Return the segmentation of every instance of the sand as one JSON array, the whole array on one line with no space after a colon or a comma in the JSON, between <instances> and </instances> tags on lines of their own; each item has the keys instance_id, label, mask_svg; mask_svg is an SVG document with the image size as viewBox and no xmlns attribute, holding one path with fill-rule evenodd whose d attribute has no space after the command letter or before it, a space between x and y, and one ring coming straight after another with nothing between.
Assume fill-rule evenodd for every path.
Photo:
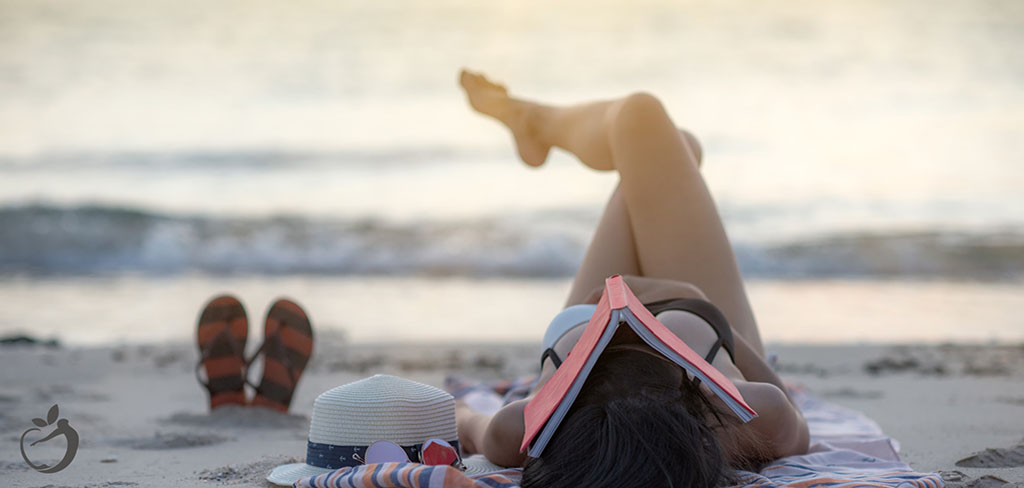
<instances>
[{"instance_id":1,"label":"sand","mask_svg":"<svg viewBox=\"0 0 1024 488\"><path fill-rule=\"evenodd\" d=\"M302 459L313 400L323 390L376 373L389 373L440 386L448 373L490 379L529 374L536 365L536 344L410 345L389 349L377 344L353 345L323 337L296 394L292 414L285 415L254 408L225 408L209 414L204 393L193 374L197 354L189 344L138 345L79 348L24 344L0 346L0 444L0 485L19 487L89 487L270 486L263 478L274 465ZM942 472L949 486L1024 486L1024 346L905 346L784 346L771 347L779 356L779 368L785 380L804 385L824 398L867 413L902 445L902 458L917 470ZM59 405L59 414L80 434L80 446L73 463L53 475L36 472L24 464L18 446L22 433L33 427L32 418L44 418L53 404ZM38 445L26 451L34 461L56 461L64 454L64 444L55 439L56 446Z\"/></svg>"}]
</instances>

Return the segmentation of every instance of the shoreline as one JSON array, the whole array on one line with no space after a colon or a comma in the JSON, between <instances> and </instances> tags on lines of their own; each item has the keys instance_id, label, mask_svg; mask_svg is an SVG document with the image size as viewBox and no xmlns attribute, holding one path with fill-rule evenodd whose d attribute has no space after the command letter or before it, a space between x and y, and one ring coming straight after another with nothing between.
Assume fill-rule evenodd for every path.
<instances>
[{"instance_id":1,"label":"shoreline","mask_svg":"<svg viewBox=\"0 0 1024 488\"><path fill-rule=\"evenodd\" d=\"M122 275L105 277L9 280L0 284L0 295L7 299L0 313L0 336L21 333L78 346L118 344L145 344L193 340L196 320L203 303L216 294L229 293L241 299L248 312L251 326L250 340L259 335L259 325L268 305L281 296L291 297L311 315L318 338L331 334L359 344L391 341L396 337L408 342L530 342L542 337L549 319L563 307L571 279L508 279L492 280L463 277L436 278L411 276L375 277L347 276L218 276L191 275L160 277ZM990 283L854 280L771 281L747 280L747 292L764 338L775 343L857 344L986 343L995 340L1006 343L1024 343L1024 328L1014 326L1024 305L1024 282ZM150 317L142 327L141 317Z\"/></svg>"},{"instance_id":2,"label":"shoreline","mask_svg":"<svg viewBox=\"0 0 1024 488\"><path fill-rule=\"evenodd\" d=\"M289 416L253 408L230 408L208 413L205 393L192 374L197 354L187 343L116 345L85 347L0 345L0 379L7 387L0 397L0 439L9 447L0 451L0 475L16 486L36 487L49 486L270 486L262 479L272 466L303 457L312 400L326 389L376 373L389 373L441 387L448 373L479 379L499 379L535 373L538 345L531 343L422 344L354 344L330 336L318 338L317 349L297 390ZM1024 456L1024 345L949 344L941 345L771 345L771 351L778 354L778 370L785 381L805 387L823 399L867 414L901 445L901 457L917 471L943 472L949 486L1001 486L1006 483L1024 483L1024 466L986 468L957 466L957 462L987 449L1017 449L1016 456ZM20 433L31 427L31 418L44 416L54 403L81 435L80 452L69 467L55 474L36 473L23 463L17 447Z\"/></svg>"}]
</instances>

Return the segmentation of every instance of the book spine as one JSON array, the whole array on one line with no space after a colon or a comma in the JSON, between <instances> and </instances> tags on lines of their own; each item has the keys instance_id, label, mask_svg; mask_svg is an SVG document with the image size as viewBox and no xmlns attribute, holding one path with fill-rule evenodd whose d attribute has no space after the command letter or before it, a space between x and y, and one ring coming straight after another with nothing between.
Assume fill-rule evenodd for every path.
<instances>
[{"instance_id":1,"label":"book spine","mask_svg":"<svg viewBox=\"0 0 1024 488\"><path fill-rule=\"evenodd\" d=\"M621 319L621 310L612 310L608 325L582 368L556 409L549 418L533 442L528 450L528 455L532 457L539 457L569 410L575 401L594 366L602 353L612 339Z\"/></svg>"}]
</instances>

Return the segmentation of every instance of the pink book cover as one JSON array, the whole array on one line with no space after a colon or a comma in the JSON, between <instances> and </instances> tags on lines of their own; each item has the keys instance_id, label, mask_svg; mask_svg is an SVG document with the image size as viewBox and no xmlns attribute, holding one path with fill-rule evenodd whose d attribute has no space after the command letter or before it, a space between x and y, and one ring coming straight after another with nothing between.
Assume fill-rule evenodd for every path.
<instances>
[{"instance_id":1,"label":"pink book cover","mask_svg":"<svg viewBox=\"0 0 1024 488\"><path fill-rule=\"evenodd\" d=\"M743 399L735 384L682 341L647 310L628 287L621 276L617 275L607 278L605 289L595 311L581 337L556 372L527 405L524 410L525 430L521 450L526 450L561 404L583 369L609 325L613 310L628 309L654 336L719 387L732 401L733 409L742 408L752 417L758 415Z\"/></svg>"}]
</instances>

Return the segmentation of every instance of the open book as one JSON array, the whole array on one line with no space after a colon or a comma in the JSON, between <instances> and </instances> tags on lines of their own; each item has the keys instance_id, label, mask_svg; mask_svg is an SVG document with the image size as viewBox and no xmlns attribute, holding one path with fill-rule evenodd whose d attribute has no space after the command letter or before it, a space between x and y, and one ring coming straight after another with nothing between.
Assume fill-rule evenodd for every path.
<instances>
[{"instance_id":1,"label":"open book","mask_svg":"<svg viewBox=\"0 0 1024 488\"><path fill-rule=\"evenodd\" d=\"M620 324L627 324L643 341L699 379L707 386L745 423L758 415L743 399L735 385L725 376L694 351L652 315L626 285L622 277L615 275L607 279L605 288L597 307L581 337L556 372L527 405L524 412L525 430L521 450L527 450L530 457L539 457L575 400L599 356L611 340Z\"/></svg>"}]
</instances>

